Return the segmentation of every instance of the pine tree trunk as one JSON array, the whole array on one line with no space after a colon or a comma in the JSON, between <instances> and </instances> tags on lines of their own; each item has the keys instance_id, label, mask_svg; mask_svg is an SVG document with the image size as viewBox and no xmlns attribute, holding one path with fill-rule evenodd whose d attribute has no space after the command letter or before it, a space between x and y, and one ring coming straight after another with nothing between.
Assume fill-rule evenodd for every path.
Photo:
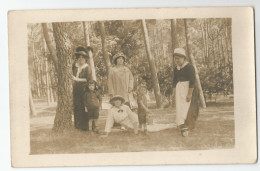
<instances>
[{"instance_id":1,"label":"pine tree trunk","mask_svg":"<svg viewBox=\"0 0 260 171\"><path fill-rule=\"evenodd\" d=\"M104 22L100 21L99 22L99 27L101 35L102 43L102 48L103 56L106 62L107 72L107 74L111 65L110 59L107 52L106 45L106 36Z\"/></svg>"},{"instance_id":2,"label":"pine tree trunk","mask_svg":"<svg viewBox=\"0 0 260 171\"><path fill-rule=\"evenodd\" d=\"M206 106L206 105L203 93L201 86L201 85L198 72L196 65L195 59L194 58L192 54L191 56L189 44L188 33L187 23L186 19L184 19L185 35L186 41L187 55L186 55L190 61L193 66L195 70L196 82L197 87L199 91L200 101L203 108L207 107Z\"/></svg>"},{"instance_id":3,"label":"pine tree trunk","mask_svg":"<svg viewBox=\"0 0 260 171\"><path fill-rule=\"evenodd\" d=\"M185 18L184 21L184 27L185 31L184 29L185 33L186 45L186 55L189 61L190 59L190 51L189 47L188 34L187 22Z\"/></svg>"},{"instance_id":4,"label":"pine tree trunk","mask_svg":"<svg viewBox=\"0 0 260 171\"><path fill-rule=\"evenodd\" d=\"M37 116L37 113L36 113L34 104L32 95L31 90L31 88L29 88L29 102L31 114L34 116Z\"/></svg>"},{"instance_id":5,"label":"pine tree trunk","mask_svg":"<svg viewBox=\"0 0 260 171\"><path fill-rule=\"evenodd\" d=\"M152 82L155 96L156 100L157 108L160 108L161 106L161 100L160 89L158 81L157 73L155 64L154 59L151 53L150 45L149 40L148 33L145 20L143 18L142 22L142 26L144 41L146 49L148 59L151 72L152 78Z\"/></svg>"},{"instance_id":6,"label":"pine tree trunk","mask_svg":"<svg viewBox=\"0 0 260 171\"><path fill-rule=\"evenodd\" d=\"M33 55L35 70L36 85L37 87L37 96L40 97L41 97L40 84L39 71L38 67L39 69L39 64L37 58L35 50L34 40L33 39L32 45Z\"/></svg>"},{"instance_id":7,"label":"pine tree trunk","mask_svg":"<svg viewBox=\"0 0 260 171\"><path fill-rule=\"evenodd\" d=\"M64 23L53 23L53 33L56 45L58 63L56 64L57 68L57 74L58 78L57 91L58 100L56 113L55 117L53 130L58 132L62 131L67 128L71 127L72 123L72 117L71 117L73 112L72 107L73 106L72 101L72 81L70 77L71 73L72 60L71 43L68 36L64 31L64 30L66 26Z\"/></svg>"},{"instance_id":8,"label":"pine tree trunk","mask_svg":"<svg viewBox=\"0 0 260 171\"><path fill-rule=\"evenodd\" d=\"M177 35L176 21L177 20L173 19L171 21L171 33L172 47L173 52L175 48L179 47Z\"/></svg>"},{"instance_id":9,"label":"pine tree trunk","mask_svg":"<svg viewBox=\"0 0 260 171\"><path fill-rule=\"evenodd\" d=\"M203 44L203 54L204 62L205 66L207 62L206 57L206 43L204 29L204 25L202 24L200 24L202 34Z\"/></svg>"},{"instance_id":10,"label":"pine tree trunk","mask_svg":"<svg viewBox=\"0 0 260 171\"><path fill-rule=\"evenodd\" d=\"M83 26L84 32L85 42L87 47L90 47L90 35L89 37L90 33L89 26L87 22L83 22ZM92 51L88 51L89 59L90 66L92 71L92 79L96 81L97 81L96 76L95 67L94 62L93 55Z\"/></svg>"}]
</instances>

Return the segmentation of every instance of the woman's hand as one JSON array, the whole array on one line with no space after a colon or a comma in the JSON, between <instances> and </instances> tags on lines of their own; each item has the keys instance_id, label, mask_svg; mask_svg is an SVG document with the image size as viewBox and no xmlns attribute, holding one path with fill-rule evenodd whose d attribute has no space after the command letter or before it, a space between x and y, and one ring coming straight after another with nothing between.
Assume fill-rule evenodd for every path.
<instances>
[{"instance_id":1,"label":"woman's hand","mask_svg":"<svg viewBox=\"0 0 260 171\"><path fill-rule=\"evenodd\" d=\"M189 102L191 101L192 95L188 94L186 98L186 101Z\"/></svg>"},{"instance_id":2,"label":"woman's hand","mask_svg":"<svg viewBox=\"0 0 260 171\"><path fill-rule=\"evenodd\" d=\"M75 81L79 81L78 78L73 75L71 75L72 79Z\"/></svg>"},{"instance_id":3,"label":"woman's hand","mask_svg":"<svg viewBox=\"0 0 260 171\"><path fill-rule=\"evenodd\" d=\"M133 89L129 87L128 89L128 93L131 93Z\"/></svg>"}]
</instances>

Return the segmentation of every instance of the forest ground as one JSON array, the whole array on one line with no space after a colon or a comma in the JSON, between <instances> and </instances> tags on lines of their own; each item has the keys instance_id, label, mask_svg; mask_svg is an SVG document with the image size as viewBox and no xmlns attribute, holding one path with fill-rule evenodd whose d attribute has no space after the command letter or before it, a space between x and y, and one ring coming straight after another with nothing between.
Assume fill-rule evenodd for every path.
<instances>
[{"instance_id":1,"label":"forest ground","mask_svg":"<svg viewBox=\"0 0 260 171\"><path fill-rule=\"evenodd\" d=\"M176 127L156 132L151 132L146 136L141 131L138 135L134 135L133 131L125 131L115 130L106 138L100 138L99 135L93 135L89 132L79 131L73 128L61 134L56 134L51 131L53 124L56 108L56 103L48 106L44 100L35 100L35 105L37 113L37 116L31 116L30 122L31 150L31 154L48 154L81 153L92 153L115 152L127 152L150 151L166 151L189 150L227 149L230 148L234 148L235 143L234 122L234 109L233 96L229 96L227 97L219 97L217 103L213 102L207 103L207 109L201 109L199 117L196 124L196 128L190 132L188 137L183 138ZM173 123L175 118L175 111L172 107L165 109L152 109L153 115L151 116L155 123L162 124ZM104 130L106 111L104 110L100 113L100 117L98 124L100 130Z\"/></svg>"}]
</instances>

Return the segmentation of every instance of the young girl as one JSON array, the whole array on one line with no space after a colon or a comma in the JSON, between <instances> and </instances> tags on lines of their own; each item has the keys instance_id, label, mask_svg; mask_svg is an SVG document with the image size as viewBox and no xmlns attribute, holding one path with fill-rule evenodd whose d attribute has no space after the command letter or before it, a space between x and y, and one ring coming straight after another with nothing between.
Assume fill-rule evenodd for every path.
<instances>
[{"instance_id":1,"label":"young girl","mask_svg":"<svg viewBox=\"0 0 260 171\"><path fill-rule=\"evenodd\" d=\"M99 116L99 110L101 107L102 102L102 98L99 92L95 81L93 80L92 80L87 83L84 101L85 107L85 111L89 113L86 114L88 115L89 123L90 130L92 130L92 132L98 133L98 129L96 127L96 123Z\"/></svg>"},{"instance_id":2,"label":"young girl","mask_svg":"<svg viewBox=\"0 0 260 171\"><path fill-rule=\"evenodd\" d=\"M107 137L111 131L111 129L114 123L118 123L129 128L134 129L134 133L137 134L138 134L138 119L137 115L133 112L131 110L128 105L124 105L125 100L122 96L116 95L110 101L110 102L113 106L108 112L105 129L106 134L101 136L102 137Z\"/></svg>"},{"instance_id":3,"label":"young girl","mask_svg":"<svg viewBox=\"0 0 260 171\"><path fill-rule=\"evenodd\" d=\"M139 128L141 129L143 126L144 130L144 132L147 136L147 122L146 124L147 118L147 113L150 113L149 109L147 107L147 100L146 96L147 92L147 89L145 85L140 85L138 91L137 97L138 111Z\"/></svg>"},{"instance_id":4,"label":"young girl","mask_svg":"<svg viewBox=\"0 0 260 171\"><path fill-rule=\"evenodd\" d=\"M173 91L173 97L175 97L176 103L176 122L181 131L182 136L186 137L188 134L189 130L193 129L194 127L195 120L197 119L198 113L198 100L196 99L197 95L197 90L195 86L195 80L196 80L194 67L186 61L186 54L184 49L182 48L176 48L173 55L176 65L177 65L174 70Z\"/></svg>"}]
</instances>

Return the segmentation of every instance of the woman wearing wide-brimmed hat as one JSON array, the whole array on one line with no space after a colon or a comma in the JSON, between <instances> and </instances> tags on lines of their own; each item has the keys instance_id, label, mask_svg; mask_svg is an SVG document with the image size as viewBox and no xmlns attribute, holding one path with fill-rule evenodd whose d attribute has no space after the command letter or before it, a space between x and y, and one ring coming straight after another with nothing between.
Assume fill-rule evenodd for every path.
<instances>
[{"instance_id":1,"label":"woman wearing wide-brimmed hat","mask_svg":"<svg viewBox=\"0 0 260 171\"><path fill-rule=\"evenodd\" d=\"M181 131L181 133L184 137L188 136L188 132L194 128L195 122L198 116L199 111L198 90L195 84L196 79L194 67L186 60L186 54L184 49L182 48L176 48L173 55L176 66L174 69L173 93L173 96L175 96L176 104L176 122Z\"/></svg>"},{"instance_id":2,"label":"woman wearing wide-brimmed hat","mask_svg":"<svg viewBox=\"0 0 260 171\"><path fill-rule=\"evenodd\" d=\"M113 58L113 62L115 65L115 67L110 68L109 74L108 77L108 92L112 98L115 95L119 95L123 97L125 100L125 102L128 106L129 104L129 95L132 91L133 89L134 79L132 74L128 67L125 66L126 59L127 57L122 53L117 53Z\"/></svg>"},{"instance_id":3,"label":"woman wearing wide-brimmed hat","mask_svg":"<svg viewBox=\"0 0 260 171\"><path fill-rule=\"evenodd\" d=\"M124 105L125 101L125 100L122 96L118 95L116 95L112 98L111 98L110 102L113 106L112 108L108 110L108 115L106 121L105 131L106 133L107 134L101 136L103 137L107 137L111 131L111 127L112 128L114 123L118 123L128 128L134 129L134 133L137 134L138 134L138 117L136 113L132 112L128 105Z\"/></svg>"},{"instance_id":4,"label":"woman wearing wide-brimmed hat","mask_svg":"<svg viewBox=\"0 0 260 171\"><path fill-rule=\"evenodd\" d=\"M86 84L88 80L91 80L91 69L87 62L89 57L88 56L87 51L93 49L89 48L87 49L81 46L80 46L76 48L75 57L75 63L73 63L72 70L72 79L74 80L73 87L73 98L74 118L74 125L76 129L84 130L85 131L89 130L87 113L85 112L84 101L84 91Z\"/></svg>"}]
</instances>

